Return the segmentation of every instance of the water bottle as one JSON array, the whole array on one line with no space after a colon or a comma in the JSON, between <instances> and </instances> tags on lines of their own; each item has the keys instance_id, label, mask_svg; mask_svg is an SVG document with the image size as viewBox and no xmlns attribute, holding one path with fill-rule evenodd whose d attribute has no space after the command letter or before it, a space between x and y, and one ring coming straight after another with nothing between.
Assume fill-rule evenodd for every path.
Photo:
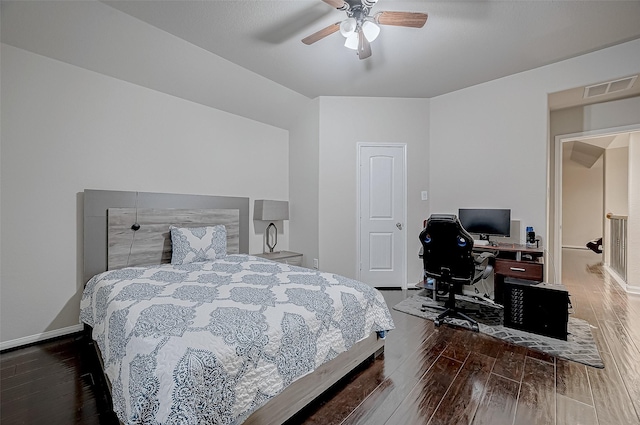
<instances>
[{"instance_id":1,"label":"water bottle","mask_svg":"<svg viewBox=\"0 0 640 425\"><path fill-rule=\"evenodd\" d=\"M527 227L526 228L526 246L527 248L531 248L535 247L536 243L536 239L535 234L533 227L529 226Z\"/></svg>"}]
</instances>

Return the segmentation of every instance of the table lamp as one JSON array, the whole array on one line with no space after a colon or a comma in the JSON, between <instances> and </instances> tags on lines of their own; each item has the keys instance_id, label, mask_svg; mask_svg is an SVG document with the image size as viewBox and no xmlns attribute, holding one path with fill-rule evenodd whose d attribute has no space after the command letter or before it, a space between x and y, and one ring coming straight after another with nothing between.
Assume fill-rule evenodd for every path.
<instances>
[{"instance_id":1,"label":"table lamp","mask_svg":"<svg viewBox=\"0 0 640 425\"><path fill-rule=\"evenodd\" d=\"M269 252L273 252L275 247L277 244L277 229L273 221L285 220L289 220L289 210L288 201L260 200L255 200L254 207L254 220L271 221L271 222L267 227L265 232L266 238L266 243L269 248Z\"/></svg>"}]
</instances>

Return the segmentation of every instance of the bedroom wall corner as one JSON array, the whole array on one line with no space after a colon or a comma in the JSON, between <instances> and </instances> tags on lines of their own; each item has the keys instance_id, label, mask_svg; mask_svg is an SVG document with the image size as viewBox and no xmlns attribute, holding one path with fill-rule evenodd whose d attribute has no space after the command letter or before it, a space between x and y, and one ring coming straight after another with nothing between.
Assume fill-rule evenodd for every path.
<instances>
[{"instance_id":1,"label":"bedroom wall corner","mask_svg":"<svg viewBox=\"0 0 640 425\"><path fill-rule=\"evenodd\" d=\"M6 44L119 79L260 122L286 129L295 118L297 112L309 99L305 96L174 35L116 9L106 2L95 0L78 1L2 1L2 42Z\"/></svg>"}]
</instances>

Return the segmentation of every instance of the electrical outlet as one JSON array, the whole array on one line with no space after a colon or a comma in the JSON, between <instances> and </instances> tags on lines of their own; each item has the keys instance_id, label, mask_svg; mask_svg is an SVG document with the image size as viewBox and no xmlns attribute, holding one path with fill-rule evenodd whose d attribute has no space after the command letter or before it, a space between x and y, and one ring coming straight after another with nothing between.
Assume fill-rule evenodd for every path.
<instances>
[{"instance_id":1,"label":"electrical outlet","mask_svg":"<svg viewBox=\"0 0 640 425\"><path fill-rule=\"evenodd\" d=\"M313 259L313 268L315 269L319 269L319 263L318 259Z\"/></svg>"},{"instance_id":2,"label":"electrical outlet","mask_svg":"<svg viewBox=\"0 0 640 425\"><path fill-rule=\"evenodd\" d=\"M421 200L426 201L428 198L428 192L426 191L422 191L421 194Z\"/></svg>"}]
</instances>

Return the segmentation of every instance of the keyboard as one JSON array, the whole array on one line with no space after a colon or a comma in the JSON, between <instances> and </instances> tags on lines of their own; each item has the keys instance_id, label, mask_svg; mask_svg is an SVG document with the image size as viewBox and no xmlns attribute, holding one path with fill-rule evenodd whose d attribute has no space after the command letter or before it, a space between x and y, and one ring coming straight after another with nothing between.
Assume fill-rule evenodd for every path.
<instances>
[{"instance_id":1,"label":"keyboard","mask_svg":"<svg viewBox=\"0 0 640 425\"><path fill-rule=\"evenodd\" d=\"M474 246L487 246L491 243L487 240L475 240L474 238L473 244L474 242Z\"/></svg>"}]
</instances>

